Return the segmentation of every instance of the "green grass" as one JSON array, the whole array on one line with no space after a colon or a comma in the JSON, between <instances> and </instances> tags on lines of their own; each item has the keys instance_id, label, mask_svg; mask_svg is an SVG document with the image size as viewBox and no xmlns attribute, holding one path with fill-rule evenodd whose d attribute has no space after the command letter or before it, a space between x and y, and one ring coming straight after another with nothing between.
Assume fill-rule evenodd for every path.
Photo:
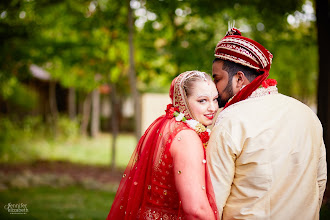
<instances>
[{"instance_id":1,"label":"green grass","mask_svg":"<svg viewBox=\"0 0 330 220\"><path fill-rule=\"evenodd\" d=\"M95 138L85 137L78 137L65 140L48 140L43 138L35 139L28 139L22 144L16 144L14 147L15 151L11 152L13 148L9 148L8 152L3 152L0 158L0 162L5 163L9 163L32 162L36 160L49 160L47 161L61 160L84 164L97 165L109 165L111 160L111 154L112 152L111 147L112 135L103 133ZM120 134L117 139L116 154L116 166L120 168L125 168L135 147L137 143L134 134Z\"/></svg>"},{"instance_id":2,"label":"green grass","mask_svg":"<svg viewBox=\"0 0 330 220\"><path fill-rule=\"evenodd\" d=\"M76 163L79 163L95 165L106 165L110 164L112 151L111 150L111 144L112 136L108 134L102 134L95 138L83 137L73 140L60 143L56 142L43 142L35 143L35 148L42 149L40 152L41 159L48 160L64 160ZM135 148L136 144L136 140L134 135L126 134L122 134L117 138L116 157L116 165L119 167L126 167L131 155Z\"/></svg>"},{"instance_id":3,"label":"green grass","mask_svg":"<svg viewBox=\"0 0 330 220\"><path fill-rule=\"evenodd\" d=\"M111 192L98 190L89 190L79 187L56 188L44 187L39 187L35 188L31 188L22 190L13 189L2 191L0 191L0 219L6 219L10 220L15 219L20 219L29 220L36 219L40 220L44 219L61 220L67 219L90 220L105 219L109 211L115 195L115 192ZM3 207L9 203L14 204L18 204L22 203L27 205L28 213L26 214L11 214Z\"/></svg>"},{"instance_id":4,"label":"green grass","mask_svg":"<svg viewBox=\"0 0 330 220\"><path fill-rule=\"evenodd\" d=\"M116 192L112 189L97 187L98 190L87 188L83 185L77 184L60 188L52 186L34 186L22 189L15 188L3 189L0 190L0 219L25 219L29 220L36 219L82 219L86 220L99 219L105 219L109 211ZM111 148L112 135L103 133L95 138L76 136L69 138L46 138L42 135L17 135L16 135L5 141L6 145L0 143L0 163L32 163L38 160L56 161L57 160L92 165L109 165L112 151ZM117 139L116 154L116 168L125 168L137 143L134 134L120 134ZM27 214L11 214L3 207L9 203L14 204L26 204L29 211Z\"/></svg>"},{"instance_id":5,"label":"green grass","mask_svg":"<svg viewBox=\"0 0 330 220\"><path fill-rule=\"evenodd\" d=\"M42 220L46 219L59 220L71 219L80 220L92 220L105 219L109 211L115 195L115 192L104 191L100 190L90 190L77 186L73 187L60 188L42 187L35 187L22 190L13 189L2 191L0 191L0 219L13 220L17 220L21 219L28 220ZM20 215L16 214L10 214L3 207L9 203L14 204L18 204L22 203L27 205L28 213ZM322 206L320 220L324 220L329 219L330 214L329 209L324 206Z\"/></svg>"}]
</instances>

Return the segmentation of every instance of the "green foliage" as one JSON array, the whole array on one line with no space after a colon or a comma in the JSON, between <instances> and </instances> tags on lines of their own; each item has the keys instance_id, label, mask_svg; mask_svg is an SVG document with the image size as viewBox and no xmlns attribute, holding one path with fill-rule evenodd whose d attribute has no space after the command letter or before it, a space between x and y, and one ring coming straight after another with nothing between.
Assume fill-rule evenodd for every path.
<instances>
[{"instance_id":1,"label":"green foliage","mask_svg":"<svg viewBox=\"0 0 330 220\"><path fill-rule=\"evenodd\" d=\"M281 92L295 97L309 104L315 100L318 76L317 71L318 56L315 27L302 25L296 28L284 32L276 38L271 46L270 44L270 50L274 56L273 63L270 74L271 78L274 78L278 80L278 87Z\"/></svg>"},{"instance_id":2,"label":"green foliage","mask_svg":"<svg viewBox=\"0 0 330 220\"><path fill-rule=\"evenodd\" d=\"M34 146L39 142L44 143L44 141L49 140L50 142L54 141L53 138L53 134L49 126L45 124L40 116L32 116L28 117L25 117L21 120L4 117L0 117L0 130L2 131L0 134L0 162L13 162L32 161L39 158L42 158L45 148L38 148L38 146ZM78 132L78 123L70 120L65 117L60 117L58 121L57 130L57 140L61 142L76 139Z\"/></svg>"},{"instance_id":3,"label":"green foliage","mask_svg":"<svg viewBox=\"0 0 330 220\"><path fill-rule=\"evenodd\" d=\"M37 105L38 98L38 94L33 90L29 88L20 82L15 77L11 77L5 80L1 81L0 82L0 96L6 101L10 104L15 106L24 110L30 110L36 107Z\"/></svg>"},{"instance_id":4,"label":"green foliage","mask_svg":"<svg viewBox=\"0 0 330 220\"><path fill-rule=\"evenodd\" d=\"M4 49L1 55L0 68L5 76L15 75L19 80L30 77L28 67L32 63L36 64L49 71L54 79L58 80L64 87L72 87L86 91L91 91L104 82L95 80L95 75L99 74L103 75L103 81L111 79L112 81L116 82L121 74L127 70L127 53L122 53L122 51L127 51L126 36L126 23L127 11L125 2L121 3L114 1L82 1L64 0L62 1L20 1L22 2L12 1L0 4L0 12L2 16L0 19L0 27L1 39L0 44Z\"/></svg>"},{"instance_id":5,"label":"green foliage","mask_svg":"<svg viewBox=\"0 0 330 220\"><path fill-rule=\"evenodd\" d=\"M276 51L279 55L275 61L273 66L271 75L278 79L280 91L286 94L289 94L306 101L313 98L316 93L317 79L317 49L314 44L314 46L307 46L303 47L299 45L293 43L291 46L291 50L288 50L289 47L279 46ZM296 56L298 51L302 56Z\"/></svg>"},{"instance_id":6,"label":"green foliage","mask_svg":"<svg viewBox=\"0 0 330 220\"><path fill-rule=\"evenodd\" d=\"M41 117L27 117L22 121L17 121L4 117L0 118L0 148L0 163L9 163L32 162L36 160L61 160L87 164L91 164L108 165L111 157L111 136L102 134L96 138L82 137L78 135L79 131L78 123L70 120L66 117L61 116L58 120L57 126L57 135L55 140L50 127L42 121ZM118 147L116 156L117 166L122 168L126 166L135 147L136 141L133 135L127 135L123 134L118 136L117 143Z\"/></svg>"},{"instance_id":7,"label":"green foliage","mask_svg":"<svg viewBox=\"0 0 330 220\"><path fill-rule=\"evenodd\" d=\"M261 1L232 1L228 2L206 1L147 1L145 6L147 10L155 13L158 18L154 21L147 21L142 29L137 32L138 52L137 56L149 60L146 64L144 59L137 59L139 77L144 83L141 88L145 91L163 91L161 87L168 88L171 80L178 74L187 70L196 69L211 73L211 66L215 44L226 34L228 21L235 21L236 27L241 28L243 35L251 38L261 43L274 54L273 64L270 77L278 80L280 92L300 99L305 102L310 102L315 99L317 74L317 52L316 31L313 22L302 23L297 27L290 26L287 21L287 16L301 10L301 6L306 2L302 0L292 0L284 2L276 1L266 3ZM167 81L162 80L167 77Z\"/></svg>"},{"instance_id":8,"label":"green foliage","mask_svg":"<svg viewBox=\"0 0 330 220\"><path fill-rule=\"evenodd\" d=\"M57 129L59 134L60 132L60 137L65 140L71 140L76 138L79 134L79 123L76 121L72 120L67 117L64 116L60 116L57 122Z\"/></svg>"},{"instance_id":9,"label":"green foliage","mask_svg":"<svg viewBox=\"0 0 330 220\"><path fill-rule=\"evenodd\" d=\"M8 118L2 117L0 120L0 128L2 132L0 134L0 141L1 145L0 152L0 161L4 162L21 160L25 160L27 156L30 157L34 157L37 152L29 147L31 146L26 145L25 141L33 137L38 131L38 126L35 124L40 124L40 120L36 118L33 120L26 119L26 121L22 123L24 125L22 126L19 124L14 122ZM32 129L37 127L37 130Z\"/></svg>"},{"instance_id":10,"label":"green foliage","mask_svg":"<svg viewBox=\"0 0 330 220\"><path fill-rule=\"evenodd\" d=\"M273 1L267 2L258 0L248 1L228 1L222 2L209 0L203 1L194 0L186 1L169 0L171 1L136 1L140 6L135 8L135 21L145 20L143 26L135 26L134 35L135 66L139 82L137 86L142 92L151 91L167 91L171 80L180 73L189 70L196 69L210 73L214 47L226 32L228 21L236 20L236 26L244 30L243 35L255 39L266 47L275 55L272 72L278 79L280 88L285 94L292 95L305 100L315 96L316 92L316 31L313 23L294 28L286 20L288 15L300 10L304 0ZM129 64L128 25L128 2L111 0L81 1L70 0L50 1L12 1L0 4L0 45L2 49L0 56L0 81L8 82L15 78L17 82L22 82L31 77L27 68L32 64L36 64L47 70L62 86L75 88L80 92L89 92L105 83L115 83L118 90L118 95L122 97L130 94L130 89L128 76ZM6 98L10 89L3 87L0 92ZM300 53L291 52L300 50Z\"/></svg>"}]
</instances>

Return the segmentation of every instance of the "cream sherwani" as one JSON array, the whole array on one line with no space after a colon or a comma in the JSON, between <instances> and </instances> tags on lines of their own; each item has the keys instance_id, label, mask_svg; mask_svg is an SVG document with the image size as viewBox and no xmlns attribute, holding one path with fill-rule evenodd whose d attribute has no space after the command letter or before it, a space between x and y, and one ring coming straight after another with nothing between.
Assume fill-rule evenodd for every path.
<instances>
[{"instance_id":1,"label":"cream sherwani","mask_svg":"<svg viewBox=\"0 0 330 220\"><path fill-rule=\"evenodd\" d=\"M223 219L263 219L289 220L294 219L305 220L319 219L319 213L327 178L325 146L323 140L322 127L317 117L307 106L292 98L277 93L275 86L276 92L262 88L256 91L247 99L230 106L220 113L213 129L207 149L207 155L208 165L219 211Z\"/></svg>"}]
</instances>

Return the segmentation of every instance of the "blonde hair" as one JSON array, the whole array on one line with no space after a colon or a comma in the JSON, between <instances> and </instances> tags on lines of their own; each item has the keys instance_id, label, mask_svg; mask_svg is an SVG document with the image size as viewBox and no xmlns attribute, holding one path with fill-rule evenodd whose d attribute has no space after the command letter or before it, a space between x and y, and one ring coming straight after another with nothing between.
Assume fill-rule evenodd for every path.
<instances>
[{"instance_id":1,"label":"blonde hair","mask_svg":"<svg viewBox=\"0 0 330 220\"><path fill-rule=\"evenodd\" d=\"M202 81L212 81L212 80L211 76L204 72L193 70L190 76L186 78L182 85L183 85L183 87L187 97L189 97L192 92L191 92L194 86L195 82Z\"/></svg>"}]
</instances>

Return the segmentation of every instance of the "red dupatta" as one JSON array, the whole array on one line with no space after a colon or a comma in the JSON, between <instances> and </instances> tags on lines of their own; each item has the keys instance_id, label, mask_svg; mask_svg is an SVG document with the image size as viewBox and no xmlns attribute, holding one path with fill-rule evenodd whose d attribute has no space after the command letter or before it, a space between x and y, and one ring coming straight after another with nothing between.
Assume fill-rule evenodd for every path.
<instances>
[{"instance_id":1,"label":"red dupatta","mask_svg":"<svg viewBox=\"0 0 330 220\"><path fill-rule=\"evenodd\" d=\"M146 208L148 192L148 188L152 183L152 174L154 170L155 163L164 149L168 150L176 133L183 129L189 129L185 123L181 122L176 122L173 116L173 107L184 111L186 117L192 118L188 109L186 101L185 94L182 94L183 90L181 89L182 81L186 79L191 75L195 73L192 71L181 74L173 80L170 91L170 96L175 107L168 106L170 107L166 110L166 114L156 119L149 127L139 141L133 154L125 170L110 211L108 215L107 219L119 220L124 219L144 219L145 216L141 214ZM215 213L217 213L217 210L213 189L207 167L205 165L205 174L206 192L211 206ZM177 217L181 216L179 207ZM205 148L201 145L204 150L204 158L205 156ZM217 220L218 216L215 214Z\"/></svg>"}]
</instances>

